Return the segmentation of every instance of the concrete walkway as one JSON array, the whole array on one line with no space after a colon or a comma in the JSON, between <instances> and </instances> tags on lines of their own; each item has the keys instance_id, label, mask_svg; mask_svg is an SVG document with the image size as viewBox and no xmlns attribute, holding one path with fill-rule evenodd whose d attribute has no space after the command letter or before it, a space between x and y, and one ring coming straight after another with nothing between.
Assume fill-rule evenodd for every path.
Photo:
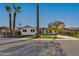
<instances>
[{"instance_id":1,"label":"concrete walkway","mask_svg":"<svg viewBox=\"0 0 79 59\"><path fill-rule=\"evenodd\" d=\"M70 37L70 36L59 35L57 36L65 39L63 40L79 40L79 38Z\"/></svg>"}]
</instances>

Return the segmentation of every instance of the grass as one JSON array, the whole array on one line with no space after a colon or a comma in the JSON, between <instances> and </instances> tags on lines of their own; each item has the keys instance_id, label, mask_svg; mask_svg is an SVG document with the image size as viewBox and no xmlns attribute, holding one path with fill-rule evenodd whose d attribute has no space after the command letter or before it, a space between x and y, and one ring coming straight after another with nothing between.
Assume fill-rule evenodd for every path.
<instances>
[{"instance_id":1,"label":"grass","mask_svg":"<svg viewBox=\"0 0 79 59\"><path fill-rule=\"evenodd\" d=\"M33 35L23 35L19 37L21 38L25 38L32 39L33 37Z\"/></svg>"},{"instance_id":2,"label":"grass","mask_svg":"<svg viewBox=\"0 0 79 59\"><path fill-rule=\"evenodd\" d=\"M41 39L47 40L54 39L64 39L60 37L55 38L53 35L41 35L40 38L35 38L31 35L24 35L19 38L28 38L29 40L34 39L38 39L36 40Z\"/></svg>"},{"instance_id":3,"label":"grass","mask_svg":"<svg viewBox=\"0 0 79 59\"><path fill-rule=\"evenodd\" d=\"M56 38L54 36L48 35L41 35L39 39L54 39ZM56 39L62 39L64 38L58 37Z\"/></svg>"}]
</instances>

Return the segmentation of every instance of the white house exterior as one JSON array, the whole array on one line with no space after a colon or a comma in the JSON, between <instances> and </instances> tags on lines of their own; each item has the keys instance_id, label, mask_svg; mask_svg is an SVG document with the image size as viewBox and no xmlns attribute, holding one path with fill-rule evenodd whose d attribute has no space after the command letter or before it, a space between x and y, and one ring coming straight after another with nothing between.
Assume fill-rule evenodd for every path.
<instances>
[{"instance_id":1,"label":"white house exterior","mask_svg":"<svg viewBox=\"0 0 79 59\"><path fill-rule=\"evenodd\" d=\"M28 26L24 26L26 27L22 27L18 30L20 31L21 35L34 35L38 32L37 31L35 27ZM54 34L54 31L48 31L48 29L46 28L40 28L40 34L43 35L50 35Z\"/></svg>"},{"instance_id":2,"label":"white house exterior","mask_svg":"<svg viewBox=\"0 0 79 59\"><path fill-rule=\"evenodd\" d=\"M54 34L54 31L50 31L46 28L40 28L41 34L44 35L50 35Z\"/></svg>"},{"instance_id":3,"label":"white house exterior","mask_svg":"<svg viewBox=\"0 0 79 59\"><path fill-rule=\"evenodd\" d=\"M26 27L22 27L20 30L21 34L24 35L35 35L36 33L36 28L28 26L24 26Z\"/></svg>"}]
</instances>

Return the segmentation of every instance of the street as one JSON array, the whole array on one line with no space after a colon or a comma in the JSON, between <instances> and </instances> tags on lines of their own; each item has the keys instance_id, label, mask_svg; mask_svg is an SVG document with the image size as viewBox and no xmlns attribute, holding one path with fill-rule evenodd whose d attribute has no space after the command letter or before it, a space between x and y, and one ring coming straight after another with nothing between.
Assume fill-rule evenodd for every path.
<instances>
[{"instance_id":1,"label":"street","mask_svg":"<svg viewBox=\"0 0 79 59\"><path fill-rule=\"evenodd\" d=\"M53 40L46 40L40 39L42 40L38 39L26 40L29 38L25 39L27 38L0 38L0 56L79 56L79 42L78 38L74 38L67 36L60 36L59 34L59 37L63 37L65 39L58 39L60 40L57 39L54 43ZM57 44L54 44L55 43Z\"/></svg>"},{"instance_id":2,"label":"street","mask_svg":"<svg viewBox=\"0 0 79 59\"><path fill-rule=\"evenodd\" d=\"M62 48L61 47L61 45L58 45L59 43L56 44L57 48L54 48L56 47L51 45L55 42L51 41L47 41L33 40L28 40L30 41L26 41L14 43L10 44L0 45L0 55L3 56L52 56L57 55L55 56L59 56L63 55L61 56L65 55L65 54ZM57 49L60 49L63 51L61 52L58 50ZM57 51L55 54L56 49L57 50Z\"/></svg>"}]
</instances>

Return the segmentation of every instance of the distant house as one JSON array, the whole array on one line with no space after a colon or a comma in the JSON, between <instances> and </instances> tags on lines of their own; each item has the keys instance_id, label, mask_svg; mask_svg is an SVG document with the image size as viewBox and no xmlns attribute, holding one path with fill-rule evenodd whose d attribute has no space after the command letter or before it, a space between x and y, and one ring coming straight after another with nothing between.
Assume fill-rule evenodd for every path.
<instances>
[{"instance_id":1,"label":"distant house","mask_svg":"<svg viewBox=\"0 0 79 59\"><path fill-rule=\"evenodd\" d=\"M36 33L36 28L29 26L25 26L20 28L19 29L20 33L21 31L21 35L35 35Z\"/></svg>"},{"instance_id":2,"label":"distant house","mask_svg":"<svg viewBox=\"0 0 79 59\"><path fill-rule=\"evenodd\" d=\"M79 28L63 28L65 29L61 32L60 33L67 35L79 35Z\"/></svg>"},{"instance_id":3,"label":"distant house","mask_svg":"<svg viewBox=\"0 0 79 59\"><path fill-rule=\"evenodd\" d=\"M54 34L54 31L49 31L48 28L40 28L40 33L43 35L50 35Z\"/></svg>"},{"instance_id":4,"label":"distant house","mask_svg":"<svg viewBox=\"0 0 79 59\"><path fill-rule=\"evenodd\" d=\"M22 36L23 35L35 35L37 32L36 27L26 26L19 28L19 30ZM48 31L48 29L46 28L40 28L39 34L40 32L41 35L54 34L54 32L52 31Z\"/></svg>"},{"instance_id":5,"label":"distant house","mask_svg":"<svg viewBox=\"0 0 79 59\"><path fill-rule=\"evenodd\" d=\"M9 28L4 26L0 27L0 35L2 35L6 32L9 32Z\"/></svg>"}]
</instances>

